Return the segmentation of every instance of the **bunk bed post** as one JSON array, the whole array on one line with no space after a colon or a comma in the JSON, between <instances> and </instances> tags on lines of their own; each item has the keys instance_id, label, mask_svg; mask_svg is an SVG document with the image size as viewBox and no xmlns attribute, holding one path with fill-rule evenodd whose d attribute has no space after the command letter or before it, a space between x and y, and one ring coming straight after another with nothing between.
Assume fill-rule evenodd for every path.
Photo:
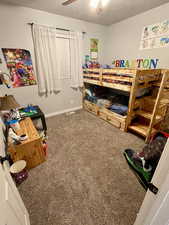
<instances>
[{"instance_id":1,"label":"bunk bed post","mask_svg":"<svg viewBox=\"0 0 169 225\"><path fill-rule=\"evenodd\" d=\"M127 131L128 127L130 124L132 119L133 109L135 101L137 89L139 78L140 71L138 69L135 74L135 77L133 79L132 85L130 93L130 96L128 108L128 112L125 126L125 131Z\"/></svg>"},{"instance_id":2,"label":"bunk bed post","mask_svg":"<svg viewBox=\"0 0 169 225\"><path fill-rule=\"evenodd\" d=\"M102 84L103 76L103 70L104 69L100 68L99 79L101 85L104 85Z\"/></svg>"},{"instance_id":3,"label":"bunk bed post","mask_svg":"<svg viewBox=\"0 0 169 225\"><path fill-rule=\"evenodd\" d=\"M147 143L149 141L151 134L152 129L154 125L154 121L155 122L158 109L159 104L161 99L163 90L166 82L168 78L169 72L168 70L161 70L162 74L162 79L160 87L158 93L156 101L154 107L150 123L146 137L146 141L145 142Z\"/></svg>"},{"instance_id":4,"label":"bunk bed post","mask_svg":"<svg viewBox=\"0 0 169 225\"><path fill-rule=\"evenodd\" d=\"M83 87L80 89L82 94L82 105L83 107L85 96L85 85L83 83Z\"/></svg>"}]
</instances>

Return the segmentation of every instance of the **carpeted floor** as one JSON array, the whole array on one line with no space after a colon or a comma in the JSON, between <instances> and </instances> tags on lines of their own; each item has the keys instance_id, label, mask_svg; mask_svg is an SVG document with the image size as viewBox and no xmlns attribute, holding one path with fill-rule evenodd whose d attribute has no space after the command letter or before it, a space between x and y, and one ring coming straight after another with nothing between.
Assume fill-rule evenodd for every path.
<instances>
[{"instance_id":1,"label":"carpeted floor","mask_svg":"<svg viewBox=\"0 0 169 225\"><path fill-rule=\"evenodd\" d=\"M132 148L136 150L140 150L144 144L143 140L129 133L125 133L114 127L104 121L85 111L79 111L69 116L65 114L47 119L48 131L48 160L44 163L30 171L29 177L19 188L22 197L30 214L31 225L133 225L136 215L143 200L145 192L128 167L122 153L125 148Z\"/></svg>"}]
</instances>

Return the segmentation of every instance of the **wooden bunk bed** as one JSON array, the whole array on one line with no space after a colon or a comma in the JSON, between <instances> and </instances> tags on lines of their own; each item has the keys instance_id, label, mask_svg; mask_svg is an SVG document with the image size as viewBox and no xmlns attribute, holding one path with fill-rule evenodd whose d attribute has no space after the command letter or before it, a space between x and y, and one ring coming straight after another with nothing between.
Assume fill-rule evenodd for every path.
<instances>
[{"instance_id":1,"label":"wooden bunk bed","mask_svg":"<svg viewBox=\"0 0 169 225\"><path fill-rule=\"evenodd\" d=\"M169 101L169 71L167 70L156 69L150 70L144 70L113 68L115 69L84 69L83 74L83 79L85 84L97 85L97 86L110 88L116 90L128 93L129 97L128 111L126 117L113 112L104 107L99 107L98 105L86 100L83 95L83 105L86 110L93 113L103 119L107 121L120 129L124 131L130 130L139 134L146 138L146 141L148 141L152 135L160 129L163 121L164 121L168 111ZM137 97L137 92L141 89L146 88L151 88L151 95L147 96Z\"/></svg>"}]
</instances>

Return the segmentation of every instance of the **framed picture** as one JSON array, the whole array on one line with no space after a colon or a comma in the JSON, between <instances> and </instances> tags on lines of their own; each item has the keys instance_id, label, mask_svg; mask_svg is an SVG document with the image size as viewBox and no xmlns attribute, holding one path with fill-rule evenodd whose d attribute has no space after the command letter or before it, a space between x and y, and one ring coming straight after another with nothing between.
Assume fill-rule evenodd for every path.
<instances>
[{"instance_id":1,"label":"framed picture","mask_svg":"<svg viewBox=\"0 0 169 225\"><path fill-rule=\"evenodd\" d=\"M2 50L6 63L8 69L10 74L10 76L12 83L12 87L14 88L19 87L32 85L36 85L37 84L34 73L33 68L32 62L31 55L29 51L24 49L16 49L2 48Z\"/></svg>"},{"instance_id":2,"label":"framed picture","mask_svg":"<svg viewBox=\"0 0 169 225\"><path fill-rule=\"evenodd\" d=\"M98 58L98 48L99 40L97 39L92 38L94 39L90 39L90 51L91 59L93 60L97 60Z\"/></svg>"}]
</instances>

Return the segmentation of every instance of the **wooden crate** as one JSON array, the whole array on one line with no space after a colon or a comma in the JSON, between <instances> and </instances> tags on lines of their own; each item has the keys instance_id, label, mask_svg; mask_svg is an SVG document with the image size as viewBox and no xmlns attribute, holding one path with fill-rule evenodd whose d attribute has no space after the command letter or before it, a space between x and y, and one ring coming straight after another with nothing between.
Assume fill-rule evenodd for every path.
<instances>
[{"instance_id":1,"label":"wooden crate","mask_svg":"<svg viewBox=\"0 0 169 225\"><path fill-rule=\"evenodd\" d=\"M99 111L99 107L95 104L89 101L85 100L84 99L83 105L84 109L85 109L90 112L95 113L93 114L98 115Z\"/></svg>"},{"instance_id":2,"label":"wooden crate","mask_svg":"<svg viewBox=\"0 0 169 225\"><path fill-rule=\"evenodd\" d=\"M126 116L123 116L113 112L105 108L100 108L99 113L99 117L105 120L116 127L124 131L125 130Z\"/></svg>"},{"instance_id":3,"label":"wooden crate","mask_svg":"<svg viewBox=\"0 0 169 225\"><path fill-rule=\"evenodd\" d=\"M108 122L118 128L124 131L125 129L126 116L122 116L111 111L106 108L102 107L98 107L96 104L89 102L91 101L84 100L83 105L84 109L98 116L102 119Z\"/></svg>"},{"instance_id":4,"label":"wooden crate","mask_svg":"<svg viewBox=\"0 0 169 225\"><path fill-rule=\"evenodd\" d=\"M17 131L18 136L19 135L26 134L28 137L28 139L24 141L20 144L19 145L9 144L8 151L10 154L13 161L15 162L19 160L25 160L27 163L27 168L30 169L42 163L46 160L45 158L45 154L43 148L42 141L39 135L30 118L26 118L20 122L21 129Z\"/></svg>"}]
</instances>

